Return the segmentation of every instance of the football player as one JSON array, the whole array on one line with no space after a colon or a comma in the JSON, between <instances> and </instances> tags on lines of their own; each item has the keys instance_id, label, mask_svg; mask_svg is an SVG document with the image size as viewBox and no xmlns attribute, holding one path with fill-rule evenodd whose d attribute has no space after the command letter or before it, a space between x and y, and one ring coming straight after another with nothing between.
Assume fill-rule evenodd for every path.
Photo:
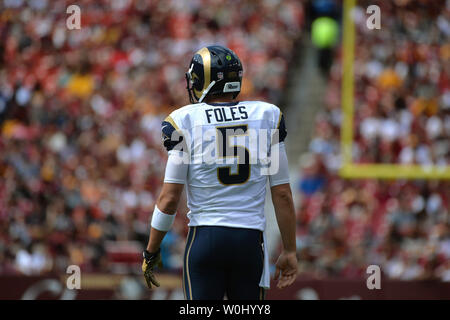
<instances>
[{"instance_id":1,"label":"football player","mask_svg":"<svg viewBox=\"0 0 450 320\"><path fill-rule=\"evenodd\" d=\"M277 106L261 101L236 101L241 89L243 69L240 59L233 51L222 46L207 46L195 53L186 74L187 88L191 104L175 110L162 123L163 143L168 152L168 158L163 185L153 213L148 245L143 254L144 261L142 267L149 288L160 285L154 276L154 267L160 263L160 245L166 233L172 227L181 193L185 185L189 212L189 229L184 256L183 287L186 299L223 299L225 295L230 299L263 299L270 282L267 248L264 244L266 223L264 209L266 186L269 182L274 207L283 245L283 249L276 264L275 279L280 289L293 284L297 274L297 265L295 235L296 224L292 196L289 182L288 165L284 142L287 134L283 115ZM263 170L268 162L262 159L270 159L278 170ZM251 136L259 132L257 149L250 143Z\"/></svg>"}]
</instances>

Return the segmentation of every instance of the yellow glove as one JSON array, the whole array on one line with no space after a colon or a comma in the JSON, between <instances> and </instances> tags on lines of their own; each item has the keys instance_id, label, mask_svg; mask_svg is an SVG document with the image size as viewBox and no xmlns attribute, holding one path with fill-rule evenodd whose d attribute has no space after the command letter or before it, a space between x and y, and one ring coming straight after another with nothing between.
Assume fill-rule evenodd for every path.
<instances>
[{"instance_id":1,"label":"yellow glove","mask_svg":"<svg viewBox=\"0 0 450 320\"><path fill-rule=\"evenodd\" d=\"M142 271L144 272L144 276L149 289L152 289L152 284L157 287L161 286L160 285L158 281L156 279L154 273L154 267L157 266L161 269L162 265L160 253L160 249L155 253L151 253L146 250L144 250L143 254L143 258Z\"/></svg>"}]
</instances>

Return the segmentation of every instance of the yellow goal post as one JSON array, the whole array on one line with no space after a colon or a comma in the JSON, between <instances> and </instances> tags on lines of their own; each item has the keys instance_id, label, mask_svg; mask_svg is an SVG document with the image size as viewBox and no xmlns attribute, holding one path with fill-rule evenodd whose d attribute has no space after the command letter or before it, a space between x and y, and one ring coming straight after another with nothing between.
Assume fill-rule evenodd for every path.
<instances>
[{"instance_id":1,"label":"yellow goal post","mask_svg":"<svg viewBox=\"0 0 450 320\"><path fill-rule=\"evenodd\" d=\"M343 49L341 98L342 108L341 141L342 166L339 171L340 176L344 178L355 179L371 178L382 179L433 179L437 180L450 179L450 166L441 166L431 165L427 166L415 165L391 164L364 164L354 163L352 158L353 140L354 135L353 131L354 111L354 70L355 42L356 34L354 21L352 17L352 12L357 4L357 0L344 0L343 25Z\"/></svg>"}]
</instances>

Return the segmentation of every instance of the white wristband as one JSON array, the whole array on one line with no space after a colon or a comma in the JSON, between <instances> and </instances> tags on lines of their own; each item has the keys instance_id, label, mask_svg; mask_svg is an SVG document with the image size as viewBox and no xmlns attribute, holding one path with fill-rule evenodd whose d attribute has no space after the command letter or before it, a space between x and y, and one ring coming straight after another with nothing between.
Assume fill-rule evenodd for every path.
<instances>
[{"instance_id":1,"label":"white wristband","mask_svg":"<svg viewBox=\"0 0 450 320\"><path fill-rule=\"evenodd\" d=\"M166 214L162 212L158 209L156 205L155 206L152 218L151 225L154 229L156 229L160 231L168 231L172 227L175 217L176 213L174 214Z\"/></svg>"}]
</instances>

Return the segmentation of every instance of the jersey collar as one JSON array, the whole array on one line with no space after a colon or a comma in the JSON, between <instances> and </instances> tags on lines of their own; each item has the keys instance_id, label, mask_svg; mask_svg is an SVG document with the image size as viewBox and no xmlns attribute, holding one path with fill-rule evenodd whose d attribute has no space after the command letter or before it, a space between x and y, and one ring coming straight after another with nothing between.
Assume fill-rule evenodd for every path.
<instances>
[{"instance_id":1,"label":"jersey collar","mask_svg":"<svg viewBox=\"0 0 450 320\"><path fill-rule=\"evenodd\" d=\"M223 102L209 103L205 103L212 106L234 106L240 103L238 102L240 101L237 101L233 102Z\"/></svg>"}]
</instances>

